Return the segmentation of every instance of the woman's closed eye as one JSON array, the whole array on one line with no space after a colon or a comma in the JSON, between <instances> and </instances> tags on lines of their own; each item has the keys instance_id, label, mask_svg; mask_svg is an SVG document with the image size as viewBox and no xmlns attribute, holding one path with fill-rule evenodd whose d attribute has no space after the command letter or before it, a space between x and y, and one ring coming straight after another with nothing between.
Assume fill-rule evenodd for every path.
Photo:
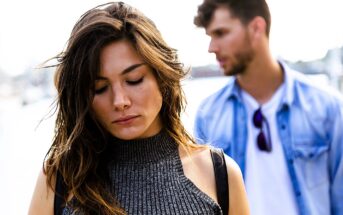
<instances>
[{"instance_id":1,"label":"woman's closed eye","mask_svg":"<svg viewBox=\"0 0 343 215\"><path fill-rule=\"evenodd\" d=\"M107 90L108 89L108 85L104 85L104 86L96 88L94 92L96 93L94 94L101 94Z\"/></svg>"},{"instance_id":2,"label":"woman's closed eye","mask_svg":"<svg viewBox=\"0 0 343 215\"><path fill-rule=\"evenodd\" d=\"M140 77L142 78L130 80L126 80L126 83L129 85L134 86L139 84L143 82L144 78L145 77ZM105 92L106 92L106 91L109 87L109 85L104 85L102 86L96 87L94 91L96 95L97 94L101 94Z\"/></svg>"},{"instance_id":3,"label":"woman's closed eye","mask_svg":"<svg viewBox=\"0 0 343 215\"><path fill-rule=\"evenodd\" d=\"M134 80L126 80L127 84L132 85L137 85L143 82L144 77L141 77L141 78Z\"/></svg>"}]
</instances>

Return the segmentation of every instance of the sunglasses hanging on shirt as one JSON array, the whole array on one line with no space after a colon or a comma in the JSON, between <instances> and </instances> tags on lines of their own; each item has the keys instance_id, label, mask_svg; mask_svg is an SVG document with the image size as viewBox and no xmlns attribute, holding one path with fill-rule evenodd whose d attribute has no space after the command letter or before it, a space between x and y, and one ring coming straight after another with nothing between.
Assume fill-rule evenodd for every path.
<instances>
[{"instance_id":1,"label":"sunglasses hanging on shirt","mask_svg":"<svg viewBox=\"0 0 343 215\"><path fill-rule=\"evenodd\" d=\"M257 144L258 148L262 151L271 152L272 150L272 145L270 136L270 132L269 125L267 121L263 115L260 106L254 113L253 118L253 122L254 126L260 130L260 131L257 137ZM268 139L267 139L265 134L264 132L263 125L267 126L266 127L266 131Z\"/></svg>"}]
</instances>

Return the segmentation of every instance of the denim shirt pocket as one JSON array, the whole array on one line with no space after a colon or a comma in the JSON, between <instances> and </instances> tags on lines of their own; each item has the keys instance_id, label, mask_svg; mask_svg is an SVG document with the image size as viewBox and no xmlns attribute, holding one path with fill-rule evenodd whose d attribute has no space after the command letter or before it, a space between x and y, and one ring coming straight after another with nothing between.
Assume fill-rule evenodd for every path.
<instances>
[{"instance_id":1,"label":"denim shirt pocket","mask_svg":"<svg viewBox=\"0 0 343 215\"><path fill-rule=\"evenodd\" d=\"M293 152L295 164L301 169L301 174L303 174L305 181L309 189L325 184L329 182L328 175L328 167L327 169L328 157L329 145L322 141L315 140L311 139L302 139L297 140L293 146Z\"/></svg>"}]
</instances>

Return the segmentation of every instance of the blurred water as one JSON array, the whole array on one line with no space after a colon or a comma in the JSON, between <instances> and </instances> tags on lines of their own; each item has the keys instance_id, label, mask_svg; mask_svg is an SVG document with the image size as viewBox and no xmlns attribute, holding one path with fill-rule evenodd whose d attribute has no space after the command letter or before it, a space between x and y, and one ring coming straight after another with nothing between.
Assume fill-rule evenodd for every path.
<instances>
[{"instance_id":1,"label":"blurred water","mask_svg":"<svg viewBox=\"0 0 343 215\"><path fill-rule=\"evenodd\" d=\"M53 136L54 122L54 116L46 119L39 123L46 115L49 115L50 107L53 101L52 99L45 99L25 106L21 106L21 101L13 100L0 101L0 204L1 214L14 215L27 214L27 212L37 176L41 168L44 157L50 145ZM227 78L200 78L189 81L184 81L183 85L188 101L187 109L182 118L186 128L191 132L193 127L193 120L197 107L201 100L221 87L227 82Z\"/></svg>"}]
</instances>

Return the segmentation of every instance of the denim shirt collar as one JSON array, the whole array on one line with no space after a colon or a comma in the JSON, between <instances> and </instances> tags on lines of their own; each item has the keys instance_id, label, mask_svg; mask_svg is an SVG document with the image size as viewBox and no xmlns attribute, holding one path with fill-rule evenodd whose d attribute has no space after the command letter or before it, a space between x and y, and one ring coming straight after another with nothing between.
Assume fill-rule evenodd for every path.
<instances>
[{"instance_id":1,"label":"denim shirt collar","mask_svg":"<svg viewBox=\"0 0 343 215\"><path fill-rule=\"evenodd\" d=\"M238 84L236 77L231 80L234 82L234 83L228 86L230 87L227 89L228 96L228 99L235 99L240 102L242 102L241 91L241 89L239 85Z\"/></svg>"},{"instance_id":2,"label":"denim shirt collar","mask_svg":"<svg viewBox=\"0 0 343 215\"><path fill-rule=\"evenodd\" d=\"M278 61L279 63L282 68L284 75L285 93L283 98L281 102L281 106L290 106L293 104L294 100L294 84L295 78L292 71L283 61L279 60Z\"/></svg>"},{"instance_id":3,"label":"denim shirt collar","mask_svg":"<svg viewBox=\"0 0 343 215\"><path fill-rule=\"evenodd\" d=\"M287 66L282 60L278 60L278 62L282 68L284 75L285 92L281 102L280 101L280 105L279 109L283 108L285 106L291 106L291 105L294 101L294 80L295 78L293 74L292 69ZM241 95L241 89L237 81L236 77L230 80L235 83L231 84L228 84L228 87L226 91L227 96L225 96L229 99L235 99L239 102L242 103L243 101Z\"/></svg>"}]
</instances>

